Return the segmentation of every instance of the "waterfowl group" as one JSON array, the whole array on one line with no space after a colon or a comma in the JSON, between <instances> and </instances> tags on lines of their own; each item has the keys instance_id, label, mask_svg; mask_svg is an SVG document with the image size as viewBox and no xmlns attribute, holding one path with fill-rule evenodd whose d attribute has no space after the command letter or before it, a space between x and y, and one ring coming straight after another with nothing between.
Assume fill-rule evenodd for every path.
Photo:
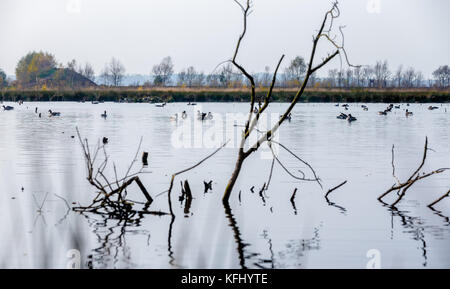
<instances>
[{"instance_id":1,"label":"waterfowl group","mask_svg":"<svg viewBox=\"0 0 450 289\"><path fill-rule=\"evenodd\" d=\"M387 113L392 111L392 109L394 106L395 105L391 104L383 111L379 111L378 114L381 115L387 115Z\"/></svg>"},{"instance_id":2,"label":"waterfowl group","mask_svg":"<svg viewBox=\"0 0 450 289\"><path fill-rule=\"evenodd\" d=\"M213 116L211 112L205 113L203 113L199 111L197 111L197 119L200 120L212 120L213 118Z\"/></svg>"},{"instance_id":3,"label":"waterfowl group","mask_svg":"<svg viewBox=\"0 0 450 289\"><path fill-rule=\"evenodd\" d=\"M336 117L338 118L336 119L347 120L348 122L352 122L357 120L357 118L356 118L350 114L346 115L348 114L340 113L340 115Z\"/></svg>"}]
</instances>

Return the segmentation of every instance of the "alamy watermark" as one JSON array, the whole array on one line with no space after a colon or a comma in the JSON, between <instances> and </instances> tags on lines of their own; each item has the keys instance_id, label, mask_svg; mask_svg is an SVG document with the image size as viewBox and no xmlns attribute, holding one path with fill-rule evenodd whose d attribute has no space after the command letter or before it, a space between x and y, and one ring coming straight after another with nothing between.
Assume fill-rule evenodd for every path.
<instances>
[{"instance_id":1,"label":"alamy watermark","mask_svg":"<svg viewBox=\"0 0 450 289\"><path fill-rule=\"evenodd\" d=\"M381 267L381 252L377 249L371 249L367 251L366 256L369 260L366 265L366 269L380 269Z\"/></svg>"},{"instance_id":2,"label":"alamy watermark","mask_svg":"<svg viewBox=\"0 0 450 289\"><path fill-rule=\"evenodd\" d=\"M380 14L381 12L381 0L368 0L366 5L366 9L369 14Z\"/></svg>"},{"instance_id":3,"label":"alamy watermark","mask_svg":"<svg viewBox=\"0 0 450 289\"><path fill-rule=\"evenodd\" d=\"M218 148L227 143L226 148L240 148L242 136L250 114L240 113L214 113L212 112L204 113L201 106L197 106L189 112L185 111L172 117L172 121L176 122L176 127L171 136L171 146L174 148L196 148L201 149ZM249 135L244 148L248 149L251 146L257 144L259 140L264 137L266 132L276 126L280 118L280 113L261 113L253 132ZM260 146L260 157L263 159L272 159L274 154L278 154L279 149L277 145L272 144L272 150L267 146ZM279 137L279 130L275 130L277 131L271 136L271 140L278 141ZM253 111L252 120L257 116Z\"/></svg>"},{"instance_id":4,"label":"alamy watermark","mask_svg":"<svg viewBox=\"0 0 450 289\"><path fill-rule=\"evenodd\" d=\"M79 250L75 249L72 249L67 251L66 256L68 259L67 263L66 264L66 269L80 269L81 265L81 254Z\"/></svg>"},{"instance_id":5,"label":"alamy watermark","mask_svg":"<svg viewBox=\"0 0 450 289\"><path fill-rule=\"evenodd\" d=\"M81 13L81 10L82 4L81 0L67 0L66 5L66 12L70 14L77 14Z\"/></svg>"}]
</instances>

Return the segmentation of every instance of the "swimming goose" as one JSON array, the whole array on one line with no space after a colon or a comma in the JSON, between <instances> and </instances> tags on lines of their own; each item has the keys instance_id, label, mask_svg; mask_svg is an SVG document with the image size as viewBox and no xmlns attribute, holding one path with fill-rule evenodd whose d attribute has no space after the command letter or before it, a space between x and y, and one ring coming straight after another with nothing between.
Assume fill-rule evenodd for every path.
<instances>
[{"instance_id":1,"label":"swimming goose","mask_svg":"<svg viewBox=\"0 0 450 289\"><path fill-rule=\"evenodd\" d=\"M102 115L101 113L101 117L106 119L107 118L107 114L106 109Z\"/></svg>"},{"instance_id":2,"label":"swimming goose","mask_svg":"<svg viewBox=\"0 0 450 289\"><path fill-rule=\"evenodd\" d=\"M182 118L185 119L187 118L187 114L186 111L183 111L182 114Z\"/></svg>"},{"instance_id":3,"label":"swimming goose","mask_svg":"<svg viewBox=\"0 0 450 289\"><path fill-rule=\"evenodd\" d=\"M60 116L61 113L59 112L54 112L51 110L49 110L49 112L50 116L49 114L50 117L55 116Z\"/></svg>"},{"instance_id":4,"label":"swimming goose","mask_svg":"<svg viewBox=\"0 0 450 289\"><path fill-rule=\"evenodd\" d=\"M348 118L348 115L343 113L341 113L338 117L337 115L337 119L339 119L344 120Z\"/></svg>"},{"instance_id":5,"label":"swimming goose","mask_svg":"<svg viewBox=\"0 0 450 289\"><path fill-rule=\"evenodd\" d=\"M407 110L406 108L406 114L405 112L406 117L411 116L409 115L413 115L413 112L409 112L408 108Z\"/></svg>"},{"instance_id":6,"label":"swimming goose","mask_svg":"<svg viewBox=\"0 0 450 289\"><path fill-rule=\"evenodd\" d=\"M15 108L11 106L7 106L3 105L3 109L6 111L9 111L14 109Z\"/></svg>"},{"instance_id":7,"label":"swimming goose","mask_svg":"<svg viewBox=\"0 0 450 289\"><path fill-rule=\"evenodd\" d=\"M381 115L387 115L387 110L383 111L379 111L378 114Z\"/></svg>"},{"instance_id":8,"label":"swimming goose","mask_svg":"<svg viewBox=\"0 0 450 289\"><path fill-rule=\"evenodd\" d=\"M349 114L347 119L349 123L350 123L357 120L357 119L350 114Z\"/></svg>"},{"instance_id":9,"label":"swimming goose","mask_svg":"<svg viewBox=\"0 0 450 289\"><path fill-rule=\"evenodd\" d=\"M288 121L291 122L291 121L292 116L290 112L287 117Z\"/></svg>"}]
</instances>

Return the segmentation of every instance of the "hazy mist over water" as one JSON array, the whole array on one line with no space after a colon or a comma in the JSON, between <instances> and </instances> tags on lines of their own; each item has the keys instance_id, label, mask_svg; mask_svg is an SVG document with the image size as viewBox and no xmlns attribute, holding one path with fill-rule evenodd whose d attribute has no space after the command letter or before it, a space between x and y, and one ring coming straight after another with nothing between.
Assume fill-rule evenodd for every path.
<instances>
[{"instance_id":1,"label":"hazy mist over water","mask_svg":"<svg viewBox=\"0 0 450 289\"><path fill-rule=\"evenodd\" d=\"M150 74L152 66L168 55L173 57L176 72L191 65L207 74L212 72L215 66L230 57L242 25L242 18L239 9L232 0L154 0L148 1L124 0L1 0L0 5L0 36L5 40L0 42L0 67L13 76L18 60L28 52L44 50L54 54L63 65L74 58L81 63L90 62L98 75L110 57L118 57L124 64L128 74ZM439 66L449 63L450 41L446 35L450 22L447 12L450 8L450 2L446 0L427 1L423 0L345 0L340 3L341 16L335 25L345 25L345 42L353 63L372 66L377 60L388 60L391 70L395 69L401 64L422 71L425 77L431 77L431 73ZM319 27L323 14L329 9L331 1L325 0L280 1L254 0L254 11L249 20L249 34L245 40L239 57L248 70L254 72L263 72L266 65L274 68L279 57L284 53L289 61L298 55L306 57L311 50L311 37ZM325 45L319 52L324 55L333 48ZM335 59L328 68L339 68L339 60Z\"/></svg>"},{"instance_id":2,"label":"hazy mist over water","mask_svg":"<svg viewBox=\"0 0 450 289\"><path fill-rule=\"evenodd\" d=\"M248 104L206 103L190 108L183 103L169 104L163 108L142 104L47 102L16 105L14 111L0 111L0 182L2 186L0 200L1 267L35 268L40 267L65 268L69 261L68 250L81 250L81 267L154 268L321 268L365 268L368 261L367 252L372 249L380 251L382 268L449 268L450 204L446 199L437 205L438 213L425 207L447 191L450 179L447 173L434 176L414 185L398 206L399 211L392 211L376 200L378 196L392 186L391 147L395 144L396 175L402 180L408 177L421 161L425 137L429 139L430 150L424 171L448 167L450 134L450 106L445 104L433 111L427 110L427 105L413 104L407 108L415 115L405 118L406 105L386 116L378 116L376 112L385 108L386 104L369 104L369 111L363 111L359 104L350 104L349 112L359 120L350 124L335 117L344 109L330 104L298 104L292 113L292 121L284 124L279 135L279 141L311 164L323 181L323 190L315 183L297 182L276 163L270 186L261 199L258 192L268 177L271 161L257 152L245 165L231 198L232 218L224 211L221 200L226 182L232 172L237 149L225 148L206 163L176 179L173 192L174 212L177 217L172 225L170 216L147 216L130 221L110 219L92 214L78 214L68 209L61 196L70 203L88 205L95 195L95 189L88 184L81 147L75 136L75 126L93 144L104 136L109 138L107 152L121 173L125 171L143 135L142 149L150 153L148 173L140 177L155 201L151 206L152 210L167 212L167 196L158 194L168 189L171 174L193 164L211 152L215 148L175 148L171 140L173 133L185 122L199 125L206 131L222 116L231 112L247 112ZM189 213L179 201L180 181L188 179L194 196ZM282 149L278 157L291 171L297 172L300 163ZM214 112L215 120L200 122L195 117L197 110ZM136 185L127 189L131 199L143 201L143 197ZM324 198L325 192L345 180L349 182L331 194L329 204ZM172 121L169 116L187 110L189 119ZM275 104L269 106L269 112L280 112L287 104ZM205 194L203 181L213 181L213 190ZM61 112L61 117L47 117L47 109ZM298 188L294 208L290 200L294 188ZM33 110L37 106L44 116L39 119ZM106 120L99 116L105 109L109 113ZM237 198L241 190L241 203Z\"/></svg>"}]
</instances>

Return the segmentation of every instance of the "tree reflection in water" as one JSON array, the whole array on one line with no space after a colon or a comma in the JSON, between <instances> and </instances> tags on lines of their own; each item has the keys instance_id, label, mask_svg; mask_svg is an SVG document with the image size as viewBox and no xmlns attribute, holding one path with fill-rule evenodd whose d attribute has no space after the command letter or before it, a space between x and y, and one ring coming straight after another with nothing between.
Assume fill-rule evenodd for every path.
<instances>
[{"instance_id":1,"label":"tree reflection in water","mask_svg":"<svg viewBox=\"0 0 450 289\"><path fill-rule=\"evenodd\" d=\"M428 256L426 236L426 231L432 231L438 234L443 234L445 230L441 227L436 225L427 225L421 217L415 216L411 216L409 211L401 210L382 201L380 201L385 208L386 206L388 211L391 215L391 231L394 232L394 220L397 216L400 221L401 226L405 229L403 232L409 235L413 240L418 241L419 245L418 249L421 251L422 260L422 266L427 268L428 262ZM447 223L445 226L448 226L448 221L448 217L444 216L441 212L433 210L439 216L443 218ZM420 205L417 202L416 206ZM393 240L393 235L391 237Z\"/></svg>"},{"instance_id":2,"label":"tree reflection in water","mask_svg":"<svg viewBox=\"0 0 450 289\"><path fill-rule=\"evenodd\" d=\"M123 267L122 263L125 263L127 267L136 267L136 264L133 264L131 260L131 249L127 244L126 237L130 235L141 235L145 236L149 245L150 231L140 228L142 220L149 214L140 213L129 215L119 219L111 217L107 215L97 214L91 214L81 213L87 220L89 224L93 229L93 232L96 236L98 247L92 249L92 254L88 256L89 260L87 264L87 268L112 268Z\"/></svg>"}]
</instances>

